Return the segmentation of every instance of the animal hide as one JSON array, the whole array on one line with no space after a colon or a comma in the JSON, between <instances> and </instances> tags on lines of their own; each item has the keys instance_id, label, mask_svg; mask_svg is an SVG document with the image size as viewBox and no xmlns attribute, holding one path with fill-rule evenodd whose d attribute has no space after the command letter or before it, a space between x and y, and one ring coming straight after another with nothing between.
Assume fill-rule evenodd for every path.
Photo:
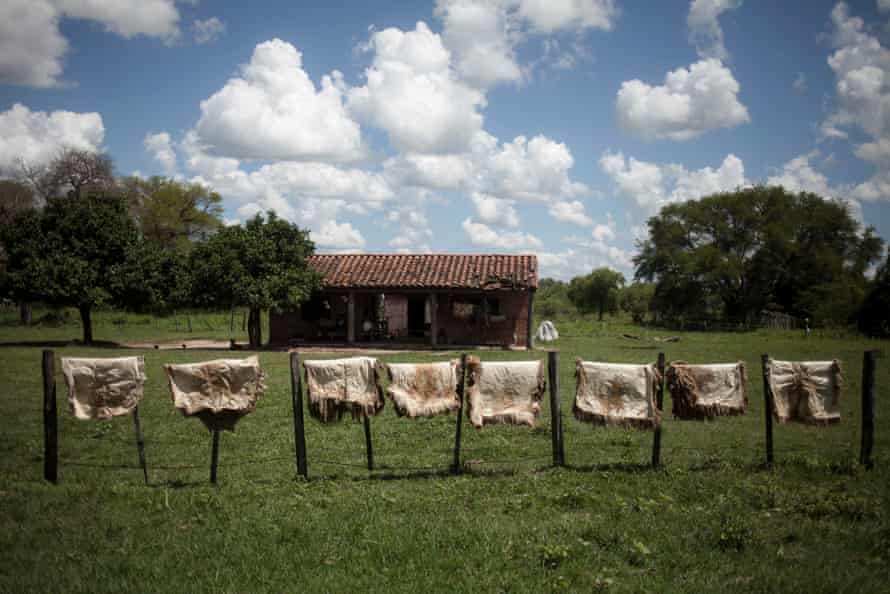
<instances>
[{"instance_id":1,"label":"animal hide","mask_svg":"<svg viewBox=\"0 0 890 594\"><path fill-rule=\"evenodd\" d=\"M687 420L694 419L700 420L713 418L719 416L744 414L747 408L746 379L745 364L741 362L729 364L693 365L680 361L671 363L667 370L666 378L673 402L672 413L675 418Z\"/></svg>"},{"instance_id":2,"label":"animal hide","mask_svg":"<svg viewBox=\"0 0 890 594\"><path fill-rule=\"evenodd\" d=\"M656 367L651 365L616 364L584 361L576 359L576 394L573 409L574 416L580 421L598 425L614 425L634 427L642 429L652 429L660 424L661 417L656 405L655 395L660 383L660 376Z\"/></svg>"},{"instance_id":3,"label":"animal hide","mask_svg":"<svg viewBox=\"0 0 890 594\"><path fill-rule=\"evenodd\" d=\"M540 402L546 387L543 361L499 362L481 362L475 357L468 357L468 372L467 415L473 425L478 428L488 424L502 423L535 426L536 419L540 412Z\"/></svg>"},{"instance_id":4,"label":"animal hide","mask_svg":"<svg viewBox=\"0 0 890 594\"><path fill-rule=\"evenodd\" d=\"M457 386L460 369L459 361L421 364L386 364L389 380L387 394L391 399L398 415L411 418L428 417L450 412L459 408L460 404L457 392Z\"/></svg>"},{"instance_id":5,"label":"animal hide","mask_svg":"<svg viewBox=\"0 0 890 594\"><path fill-rule=\"evenodd\" d=\"M143 396L143 386L146 380L144 357L123 357L121 358L62 358L62 371L68 391L69 408L76 418L82 420L105 419L128 414L137 406Z\"/></svg>"},{"instance_id":6,"label":"animal hide","mask_svg":"<svg viewBox=\"0 0 890 594\"><path fill-rule=\"evenodd\" d=\"M540 341L547 342L553 341L559 339L559 334L553 322L548 320L541 323L538 328L536 335L536 339Z\"/></svg>"},{"instance_id":7,"label":"animal hide","mask_svg":"<svg viewBox=\"0 0 890 594\"><path fill-rule=\"evenodd\" d=\"M814 362L802 362L780 361L770 359L767 364L770 385L773 395L773 415L781 424L790 421L821 425L840 422L840 399L843 380L840 364L837 360Z\"/></svg>"},{"instance_id":8,"label":"animal hide","mask_svg":"<svg viewBox=\"0 0 890 594\"><path fill-rule=\"evenodd\" d=\"M355 357L351 358L320 360L308 360L304 362L310 414L320 421L326 423L340 420L345 413L351 414L354 420L375 415L383 409L384 401L382 389L379 384L377 359L369 357Z\"/></svg>"},{"instance_id":9,"label":"animal hide","mask_svg":"<svg viewBox=\"0 0 890 594\"><path fill-rule=\"evenodd\" d=\"M235 424L244 416L255 410L256 402L265 390L265 377L257 356L252 356L245 359L224 359L188 364L164 364L174 405L186 416L196 416L211 430L225 430L234 431Z\"/></svg>"}]
</instances>

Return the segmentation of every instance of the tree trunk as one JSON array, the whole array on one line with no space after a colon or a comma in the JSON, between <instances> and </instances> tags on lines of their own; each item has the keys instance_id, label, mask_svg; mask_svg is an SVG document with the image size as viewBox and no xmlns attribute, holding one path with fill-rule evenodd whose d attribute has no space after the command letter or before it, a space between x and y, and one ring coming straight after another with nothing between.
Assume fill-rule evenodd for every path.
<instances>
[{"instance_id":1,"label":"tree trunk","mask_svg":"<svg viewBox=\"0 0 890 594\"><path fill-rule=\"evenodd\" d=\"M249 311L248 322L248 331L249 343L251 348L259 348L262 342L261 337L261 311L259 308L251 307Z\"/></svg>"},{"instance_id":2,"label":"tree trunk","mask_svg":"<svg viewBox=\"0 0 890 594\"><path fill-rule=\"evenodd\" d=\"M81 317L83 333L83 344L92 344L93 338L91 315L91 307L88 305L79 307L79 312Z\"/></svg>"},{"instance_id":3,"label":"tree trunk","mask_svg":"<svg viewBox=\"0 0 890 594\"><path fill-rule=\"evenodd\" d=\"M602 321L603 319L604 310L605 306L603 302L600 302L598 306L598 321Z\"/></svg>"},{"instance_id":4,"label":"tree trunk","mask_svg":"<svg viewBox=\"0 0 890 594\"><path fill-rule=\"evenodd\" d=\"M31 303L26 302L22 302L19 304L20 312L20 324L24 326L29 326L32 322L32 308Z\"/></svg>"}]
</instances>

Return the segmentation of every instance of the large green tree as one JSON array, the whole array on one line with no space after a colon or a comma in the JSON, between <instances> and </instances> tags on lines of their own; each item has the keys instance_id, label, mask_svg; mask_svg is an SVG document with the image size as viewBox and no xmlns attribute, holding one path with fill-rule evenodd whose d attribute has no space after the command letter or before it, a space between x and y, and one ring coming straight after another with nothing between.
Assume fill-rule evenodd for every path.
<instances>
[{"instance_id":1,"label":"large green tree","mask_svg":"<svg viewBox=\"0 0 890 594\"><path fill-rule=\"evenodd\" d=\"M588 275L576 277L571 280L568 289L568 297L580 312L584 313L597 312L599 321L603 319L603 313L617 311L618 305L618 293L620 288L624 286L625 278L621 273L608 268L600 268L593 271Z\"/></svg>"},{"instance_id":2,"label":"large green tree","mask_svg":"<svg viewBox=\"0 0 890 594\"><path fill-rule=\"evenodd\" d=\"M153 177L147 180L136 177L124 179L121 185L130 203L130 210L143 236L165 248L188 252L192 242L217 230L222 226L222 200L220 195L201 184L186 182L160 177Z\"/></svg>"},{"instance_id":3,"label":"large green tree","mask_svg":"<svg viewBox=\"0 0 890 594\"><path fill-rule=\"evenodd\" d=\"M82 323L84 344L93 342L91 312L95 306L116 302L116 288L121 285L120 275L123 265L133 257L139 241L138 233L128 214L124 201L115 197L88 195L78 196L72 193L69 197L50 198L42 210L25 211L0 230L0 239L7 254L7 282L13 295L20 301L39 301L78 308Z\"/></svg>"},{"instance_id":4,"label":"large green tree","mask_svg":"<svg viewBox=\"0 0 890 594\"><path fill-rule=\"evenodd\" d=\"M10 179L0 179L0 227L10 224L18 215L35 207L36 203L33 191L26 183ZM0 296L6 297L10 295L10 288L7 281L6 270L7 255L0 245ZM19 301L20 313L20 324L27 325L31 324L32 311L30 301Z\"/></svg>"},{"instance_id":5,"label":"large green tree","mask_svg":"<svg viewBox=\"0 0 890 594\"><path fill-rule=\"evenodd\" d=\"M652 310L652 302L655 291L655 286L651 283L647 283L635 282L621 289L619 293L619 304L621 309L631 315L633 321L638 324L644 322L647 314Z\"/></svg>"},{"instance_id":6,"label":"large green tree","mask_svg":"<svg viewBox=\"0 0 890 594\"><path fill-rule=\"evenodd\" d=\"M693 315L716 315L735 321L749 320L768 304L775 304L792 315L812 317L821 321L844 321L856 308L843 307L866 285L865 270L880 257L883 243L870 228L862 229L843 202L824 199L812 193L791 193L780 187L757 186L667 206L648 221L649 238L639 244L640 252L635 258L636 279L656 282L654 302L657 309L668 316Z\"/></svg>"},{"instance_id":7,"label":"large green tree","mask_svg":"<svg viewBox=\"0 0 890 594\"><path fill-rule=\"evenodd\" d=\"M266 217L259 213L243 225L227 226L194 247L191 253L191 269L195 291L194 299L198 304L218 306L241 306L249 308L248 331L250 345L255 348L262 344L260 316L262 310L278 310L299 305L320 287L321 276L307 265L307 257L313 253L314 247L307 231L279 218L271 210Z\"/></svg>"}]
</instances>

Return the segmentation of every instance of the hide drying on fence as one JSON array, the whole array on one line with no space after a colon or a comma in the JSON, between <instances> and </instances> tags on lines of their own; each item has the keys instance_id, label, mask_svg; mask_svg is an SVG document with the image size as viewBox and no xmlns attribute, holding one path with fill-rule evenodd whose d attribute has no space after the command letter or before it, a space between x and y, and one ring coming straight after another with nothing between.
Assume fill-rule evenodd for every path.
<instances>
[{"instance_id":1,"label":"hide drying on fence","mask_svg":"<svg viewBox=\"0 0 890 594\"><path fill-rule=\"evenodd\" d=\"M255 410L257 400L265 390L264 375L256 355L243 359L224 359L188 364L165 364L164 368L168 378L174 406L186 416L196 416L211 430L232 430L240 418Z\"/></svg>"},{"instance_id":2,"label":"hide drying on fence","mask_svg":"<svg viewBox=\"0 0 890 594\"><path fill-rule=\"evenodd\" d=\"M745 363L725 364L693 365L679 361L671 363L666 372L666 380L673 401L672 413L675 418L687 420L713 418L717 416L738 415L744 414L747 406Z\"/></svg>"},{"instance_id":3,"label":"hide drying on fence","mask_svg":"<svg viewBox=\"0 0 890 594\"><path fill-rule=\"evenodd\" d=\"M379 384L377 359L369 357L320 360L309 360L304 362L308 399L309 412L314 418L326 423L340 420L344 414L349 413L355 419L376 415L384 406L383 392Z\"/></svg>"},{"instance_id":4,"label":"hide drying on fence","mask_svg":"<svg viewBox=\"0 0 890 594\"><path fill-rule=\"evenodd\" d=\"M840 400L842 384L842 373L839 361L800 362L769 360L767 364L770 385L773 396L773 414L780 424L791 421L813 424L830 424L840 422Z\"/></svg>"},{"instance_id":5,"label":"hide drying on fence","mask_svg":"<svg viewBox=\"0 0 890 594\"><path fill-rule=\"evenodd\" d=\"M68 392L68 398L70 409L76 418L84 420L109 418L128 414L136 407L143 396L143 386L146 380L144 357L123 357L121 358L62 358L62 369Z\"/></svg>"},{"instance_id":6,"label":"hide drying on fence","mask_svg":"<svg viewBox=\"0 0 890 594\"><path fill-rule=\"evenodd\" d=\"M483 425L502 423L535 426L536 417L540 414L540 405L546 385L543 361L501 362L481 362L477 357L468 357L468 372L467 415L473 425L480 429Z\"/></svg>"},{"instance_id":7,"label":"hide drying on fence","mask_svg":"<svg viewBox=\"0 0 890 594\"><path fill-rule=\"evenodd\" d=\"M656 391L659 389L660 377L655 365L616 364L584 361L576 359L576 394L573 409L574 416L580 421L600 425L617 425L648 429L656 427L661 421L655 400Z\"/></svg>"},{"instance_id":8,"label":"hide drying on fence","mask_svg":"<svg viewBox=\"0 0 890 594\"><path fill-rule=\"evenodd\" d=\"M434 416L456 410L460 407L457 391L457 385L460 368L459 361L418 364L405 363L386 365L389 378L387 393L392 401L398 415L413 418Z\"/></svg>"},{"instance_id":9,"label":"hide drying on fence","mask_svg":"<svg viewBox=\"0 0 890 594\"><path fill-rule=\"evenodd\" d=\"M538 328L536 334L536 339L540 341L547 342L553 341L559 339L559 334L554 324L549 320L541 323Z\"/></svg>"}]
</instances>

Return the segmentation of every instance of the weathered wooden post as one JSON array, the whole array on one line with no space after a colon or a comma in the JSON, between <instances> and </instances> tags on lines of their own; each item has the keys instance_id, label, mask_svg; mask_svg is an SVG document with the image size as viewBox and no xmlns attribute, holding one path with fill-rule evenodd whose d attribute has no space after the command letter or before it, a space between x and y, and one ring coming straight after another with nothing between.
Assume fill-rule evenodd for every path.
<instances>
[{"instance_id":1,"label":"weathered wooden post","mask_svg":"<svg viewBox=\"0 0 890 594\"><path fill-rule=\"evenodd\" d=\"M212 449L211 470L210 481L213 485L217 483L217 477L218 457L219 451L220 431L217 429L212 429Z\"/></svg>"},{"instance_id":2,"label":"weathered wooden post","mask_svg":"<svg viewBox=\"0 0 890 594\"><path fill-rule=\"evenodd\" d=\"M870 470L873 468L872 454L874 439L874 392L876 361L881 355L880 351L872 350L864 352L863 360L862 381L862 429L861 440L860 463Z\"/></svg>"},{"instance_id":3,"label":"weathered wooden post","mask_svg":"<svg viewBox=\"0 0 890 594\"><path fill-rule=\"evenodd\" d=\"M42 354L43 394L44 394L43 405L44 443L44 479L57 484L58 477L58 426L56 396L55 367L54 350L44 350Z\"/></svg>"},{"instance_id":4,"label":"weathered wooden post","mask_svg":"<svg viewBox=\"0 0 890 594\"><path fill-rule=\"evenodd\" d=\"M766 452L766 463L767 467L772 467L774 461L773 444L773 397L769 374L769 354L762 354L761 357L763 380L765 411Z\"/></svg>"},{"instance_id":5,"label":"weathered wooden post","mask_svg":"<svg viewBox=\"0 0 890 594\"><path fill-rule=\"evenodd\" d=\"M460 459L461 436L463 412L467 358L467 354L462 352L460 360L460 374L458 378L457 391L459 402L459 407L457 411L456 433L455 436L454 457L451 467L451 473L460 473L462 469Z\"/></svg>"},{"instance_id":6,"label":"weathered wooden post","mask_svg":"<svg viewBox=\"0 0 890 594\"><path fill-rule=\"evenodd\" d=\"M303 411L301 377L299 367L299 354L293 351L290 356L292 399L294 426L296 463L297 473L308 479L305 434L304 415Z\"/></svg>"},{"instance_id":7,"label":"weathered wooden post","mask_svg":"<svg viewBox=\"0 0 890 594\"><path fill-rule=\"evenodd\" d=\"M141 428L138 405L133 411L133 415L136 437L136 441L139 460L140 465L143 471L145 484L149 484L143 434Z\"/></svg>"},{"instance_id":8,"label":"weathered wooden post","mask_svg":"<svg viewBox=\"0 0 890 594\"><path fill-rule=\"evenodd\" d=\"M657 414L661 416L663 409L663 402L665 379L665 353L659 352L657 362L657 367L659 375L659 385L656 394L656 400ZM661 423L659 422L654 429L652 459L651 463L653 468L658 468L660 465L661 441L662 433Z\"/></svg>"},{"instance_id":9,"label":"weathered wooden post","mask_svg":"<svg viewBox=\"0 0 890 594\"><path fill-rule=\"evenodd\" d=\"M548 376L550 400L552 449L553 465L558 466L564 465L564 454L562 438L562 421L560 407L558 363L559 363L559 353L556 351L548 351Z\"/></svg>"},{"instance_id":10,"label":"weathered wooden post","mask_svg":"<svg viewBox=\"0 0 890 594\"><path fill-rule=\"evenodd\" d=\"M371 435L370 422L369 417L365 414L363 423L364 429L366 447L367 461L367 466L369 471L373 471L374 467L373 452Z\"/></svg>"}]
</instances>

